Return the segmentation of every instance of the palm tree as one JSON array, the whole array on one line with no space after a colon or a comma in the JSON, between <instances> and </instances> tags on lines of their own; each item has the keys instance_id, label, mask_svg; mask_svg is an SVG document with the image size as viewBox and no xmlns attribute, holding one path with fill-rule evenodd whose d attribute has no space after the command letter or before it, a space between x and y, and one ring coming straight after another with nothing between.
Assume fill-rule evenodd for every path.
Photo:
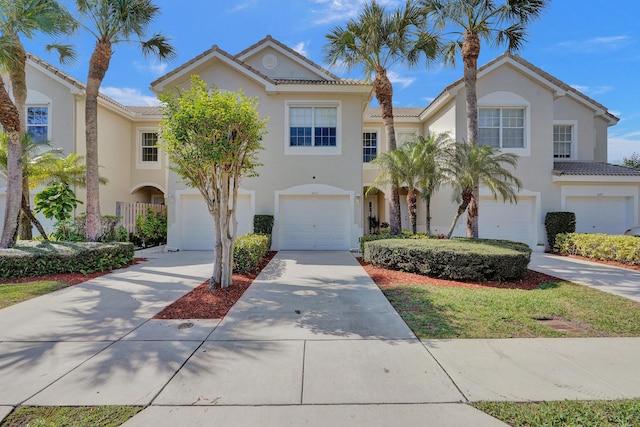
<instances>
[{"instance_id":1,"label":"palm tree","mask_svg":"<svg viewBox=\"0 0 640 427\"><path fill-rule=\"evenodd\" d=\"M390 185L396 188L406 187L407 191L406 200L413 234L417 233L417 191L425 171L424 146L415 142L408 142L399 148L393 151L381 153L372 163L380 167L381 171L367 191L367 195L375 191L382 186Z\"/></svg>"},{"instance_id":2,"label":"palm tree","mask_svg":"<svg viewBox=\"0 0 640 427\"><path fill-rule=\"evenodd\" d=\"M12 88L13 101L7 96L3 81L0 98L4 106L0 111L5 116L0 121L8 135L9 145L9 168L7 182L7 203L5 221L0 246L9 247L15 243L18 218L22 198L29 201L28 194L21 194L28 184L22 182L23 176L20 162L21 133L26 132L26 104L27 90L25 69L26 65L26 53L21 41L20 36L31 38L39 32L55 36L71 33L75 27L75 21L65 8L61 6L54 0L0 0L0 65L7 70ZM46 48L57 50L62 61L73 57L73 51L68 45L52 44ZM18 126L14 131L14 124L10 123L15 112L18 114Z\"/></svg>"},{"instance_id":3,"label":"palm tree","mask_svg":"<svg viewBox=\"0 0 640 427\"><path fill-rule=\"evenodd\" d=\"M418 184L421 192L421 197L424 201L426 206L426 229L427 235L431 235L431 212L430 205L432 196L446 180L450 164L453 158L455 145L447 133L429 134L423 137L421 136L416 137L415 141L420 147L423 167L422 176Z\"/></svg>"},{"instance_id":4,"label":"palm tree","mask_svg":"<svg viewBox=\"0 0 640 427\"><path fill-rule=\"evenodd\" d=\"M474 194L473 189L483 185L487 187L496 199L499 194L505 202L517 203L517 196L513 186L519 190L521 186L520 180L502 165L510 166L516 169L518 157L512 153L501 153L497 147L475 144L457 143L448 181L452 185L454 192L454 199L459 205L446 238L451 237L458 219L473 202L477 207L479 201ZM468 234L469 228L467 226L467 237L477 237ZM479 212L475 211L473 215L477 218Z\"/></svg>"},{"instance_id":5,"label":"palm tree","mask_svg":"<svg viewBox=\"0 0 640 427\"><path fill-rule=\"evenodd\" d=\"M151 0L76 0L79 13L90 22L86 25L81 24L96 40L95 47L90 59L86 88L85 122L86 142L86 178L87 192L86 215L86 237L88 241L94 241L98 239L100 223L98 154L97 103L100 87L108 69L113 53L113 45L124 42L139 43L144 56L153 54L162 59L175 57L175 52L167 38L159 33L154 34L149 40L144 40L147 28L160 11Z\"/></svg>"},{"instance_id":6,"label":"palm tree","mask_svg":"<svg viewBox=\"0 0 640 427\"><path fill-rule=\"evenodd\" d=\"M396 149L396 142L392 101L393 95L393 86L387 75L388 68L400 62L414 67L418 62L423 53L429 63L437 56L439 45L438 38L424 30L425 21L418 8L408 0L406 5L390 14L375 0L365 4L357 19L349 20L344 28L336 26L330 34L326 35L327 43L324 47L326 62L333 66L341 62L348 70L362 66L365 76L369 80L374 76L373 89L380 108L386 136L388 153ZM392 187L389 209L391 234L397 234L401 232L399 195L397 187Z\"/></svg>"},{"instance_id":7,"label":"palm tree","mask_svg":"<svg viewBox=\"0 0 640 427\"><path fill-rule=\"evenodd\" d=\"M438 28L454 28L459 37L445 45L443 49L445 63L454 65L458 51L460 50L463 62L466 97L467 125L467 140L472 144L477 143L479 131L476 87L477 63L481 48L481 39L495 46L506 45L510 52L519 51L526 40L526 26L533 20L539 17L551 0L504 0L499 6L494 0L419 0L426 15L431 17ZM478 219L475 215L479 209L473 204L477 201L479 188L473 188L474 199L469 209L469 218L467 234L478 237Z\"/></svg>"}]
</instances>

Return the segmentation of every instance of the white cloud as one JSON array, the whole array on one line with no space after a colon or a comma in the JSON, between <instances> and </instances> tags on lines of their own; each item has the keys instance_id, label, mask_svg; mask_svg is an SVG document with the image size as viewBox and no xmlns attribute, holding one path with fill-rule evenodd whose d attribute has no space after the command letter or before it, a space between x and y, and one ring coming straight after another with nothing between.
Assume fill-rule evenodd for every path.
<instances>
[{"instance_id":1,"label":"white cloud","mask_svg":"<svg viewBox=\"0 0 640 427\"><path fill-rule=\"evenodd\" d=\"M255 7L257 5L257 1L255 0L251 0L238 4L231 8L226 11L228 13L234 13L242 11L247 9L251 7Z\"/></svg>"},{"instance_id":2,"label":"white cloud","mask_svg":"<svg viewBox=\"0 0 640 427\"><path fill-rule=\"evenodd\" d=\"M621 49L626 46L632 41L630 37L625 35L617 35L619 36L597 37L584 40L565 41L557 43L557 46L564 49L568 49L579 52L597 52L599 51L605 53L610 50L616 50Z\"/></svg>"},{"instance_id":3,"label":"white cloud","mask_svg":"<svg viewBox=\"0 0 640 427\"><path fill-rule=\"evenodd\" d=\"M310 0L312 4L319 6L311 9L311 11L314 16L314 23L317 25L322 25L338 23L343 23L352 18L356 17L361 9L366 0ZM378 3L383 6L390 8L396 8L401 2L397 0L379 0Z\"/></svg>"},{"instance_id":4,"label":"white cloud","mask_svg":"<svg viewBox=\"0 0 640 427\"><path fill-rule=\"evenodd\" d=\"M597 86L593 87L577 85L571 85L571 87L585 94L592 96L600 95L611 91L614 88L611 86Z\"/></svg>"},{"instance_id":5,"label":"white cloud","mask_svg":"<svg viewBox=\"0 0 640 427\"><path fill-rule=\"evenodd\" d=\"M308 53L307 47L307 43L303 42L300 42L294 46L293 47L292 49L296 52L303 56L307 57Z\"/></svg>"},{"instance_id":6,"label":"white cloud","mask_svg":"<svg viewBox=\"0 0 640 427\"><path fill-rule=\"evenodd\" d=\"M387 76L393 85L394 84L399 84L403 89L407 87L412 84L415 80L415 78L406 77L402 77L396 72L392 71L388 71Z\"/></svg>"},{"instance_id":7,"label":"white cloud","mask_svg":"<svg viewBox=\"0 0 640 427\"><path fill-rule=\"evenodd\" d=\"M135 61L134 64L135 68L141 73L150 74L154 77L159 77L165 74L168 67L168 63L164 62L154 61L148 63L146 62L141 62Z\"/></svg>"},{"instance_id":8,"label":"white cloud","mask_svg":"<svg viewBox=\"0 0 640 427\"><path fill-rule=\"evenodd\" d=\"M621 118L621 117L623 113L621 111L617 110L609 110L609 113L619 118Z\"/></svg>"},{"instance_id":9,"label":"white cloud","mask_svg":"<svg viewBox=\"0 0 640 427\"><path fill-rule=\"evenodd\" d=\"M160 102L156 97L142 94L142 93L139 89L126 87L122 88L112 87L101 88L101 93L111 98L124 105L133 106L156 106L160 104Z\"/></svg>"}]
</instances>

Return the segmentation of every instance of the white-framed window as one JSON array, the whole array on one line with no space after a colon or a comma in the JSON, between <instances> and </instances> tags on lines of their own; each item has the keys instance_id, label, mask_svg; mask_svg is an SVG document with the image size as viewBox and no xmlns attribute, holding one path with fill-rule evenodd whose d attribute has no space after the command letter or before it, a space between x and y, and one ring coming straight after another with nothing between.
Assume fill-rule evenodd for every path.
<instances>
[{"instance_id":1,"label":"white-framed window","mask_svg":"<svg viewBox=\"0 0 640 427\"><path fill-rule=\"evenodd\" d=\"M568 159L573 157L573 153L575 141L575 126L569 123L553 124L553 157L557 159Z\"/></svg>"},{"instance_id":2,"label":"white-framed window","mask_svg":"<svg viewBox=\"0 0 640 427\"><path fill-rule=\"evenodd\" d=\"M340 129L340 102L334 102L320 103L309 101L286 102L286 121L285 154L302 155L308 154L313 155L332 155L341 154Z\"/></svg>"},{"instance_id":3,"label":"white-framed window","mask_svg":"<svg viewBox=\"0 0 640 427\"><path fill-rule=\"evenodd\" d=\"M526 115L525 108L505 107L490 108L484 107L478 109L478 122L479 126L478 143L492 146L500 148L524 148L526 145L525 137L526 121Z\"/></svg>"},{"instance_id":4,"label":"white-framed window","mask_svg":"<svg viewBox=\"0 0 640 427\"><path fill-rule=\"evenodd\" d=\"M138 129L138 152L137 156L138 160L137 164L139 168L143 168L155 169L160 167L160 154L158 145L158 133L156 129Z\"/></svg>"},{"instance_id":5,"label":"white-framed window","mask_svg":"<svg viewBox=\"0 0 640 427\"><path fill-rule=\"evenodd\" d=\"M363 162L368 163L372 161L377 157L378 141L378 135L377 131L369 131L365 130L363 133L362 143L363 145Z\"/></svg>"},{"instance_id":6,"label":"white-framed window","mask_svg":"<svg viewBox=\"0 0 640 427\"><path fill-rule=\"evenodd\" d=\"M27 112L26 117L27 131L34 141L34 142L39 143L49 141L49 107L40 105L26 106Z\"/></svg>"}]
</instances>

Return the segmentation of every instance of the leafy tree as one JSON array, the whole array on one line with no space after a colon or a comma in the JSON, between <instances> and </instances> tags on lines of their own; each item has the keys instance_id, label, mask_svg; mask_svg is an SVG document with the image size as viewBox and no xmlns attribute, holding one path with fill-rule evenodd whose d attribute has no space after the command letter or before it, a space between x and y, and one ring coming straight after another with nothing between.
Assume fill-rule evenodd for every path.
<instances>
[{"instance_id":1,"label":"leafy tree","mask_svg":"<svg viewBox=\"0 0 640 427\"><path fill-rule=\"evenodd\" d=\"M439 29L452 28L459 37L446 44L443 49L445 63L454 64L459 50L463 60L467 118L467 140L472 144L478 143L479 130L476 86L477 70L477 62L481 48L481 39L495 46L506 45L510 52L520 50L526 40L526 26L533 20L538 18L550 2L550 0L504 0L497 3L491 0L419 0L426 15L431 17ZM477 201L480 188L473 187L474 199L469 207L467 236L478 237Z\"/></svg>"},{"instance_id":2,"label":"leafy tree","mask_svg":"<svg viewBox=\"0 0 640 427\"><path fill-rule=\"evenodd\" d=\"M21 185L17 181L21 164L17 163L21 134L26 133L26 99L27 95L26 72L26 53L20 37L33 38L36 33L43 33L48 35L57 36L71 33L75 27L75 21L65 8L53 0L0 0L0 63L6 70L11 83L13 100L7 100L15 105L19 118L19 135L12 136L10 128L4 127L10 137L11 153L9 164L7 199L7 216L5 216L5 226L8 240L0 244L14 245L16 237L15 229L17 222L16 204L18 208L26 202L27 209L30 213L28 174L21 173ZM57 50L62 63L73 57L73 51L68 45L50 44L46 48ZM31 239L31 223L24 215L20 220L21 238ZM19 197L18 185L22 193Z\"/></svg>"},{"instance_id":3,"label":"leafy tree","mask_svg":"<svg viewBox=\"0 0 640 427\"><path fill-rule=\"evenodd\" d=\"M622 165L628 167L638 169L640 169L640 153L633 152L631 155L623 157L622 161Z\"/></svg>"},{"instance_id":4,"label":"leafy tree","mask_svg":"<svg viewBox=\"0 0 640 427\"><path fill-rule=\"evenodd\" d=\"M330 34L326 35L327 42L324 48L326 62L332 65L344 64L348 70L362 66L366 78L370 79L374 74L373 88L380 107L386 135L387 151L391 152L396 149L396 142L392 101L393 95L393 86L387 75L388 68L399 63L415 67L423 53L429 62L437 56L439 41L434 35L424 30L425 21L418 8L407 0L405 7L389 13L375 0L365 4L357 18L348 21L345 27L336 27ZM398 188L393 186L389 205L391 234L401 233L400 206Z\"/></svg>"},{"instance_id":5,"label":"leafy tree","mask_svg":"<svg viewBox=\"0 0 640 427\"><path fill-rule=\"evenodd\" d=\"M450 166L449 182L452 186L454 191L454 199L459 205L446 238L451 237L458 219L467 209L474 200L477 207L478 204L473 190L481 184L487 187L496 199L499 194L505 202L517 203L517 196L513 186L519 190L521 186L520 180L502 165L506 165L515 168L517 164L517 155L510 153L501 153L497 147L475 144L457 143L453 160Z\"/></svg>"},{"instance_id":6,"label":"leafy tree","mask_svg":"<svg viewBox=\"0 0 640 427\"><path fill-rule=\"evenodd\" d=\"M417 191L425 171L425 159L423 156L423 146L415 142L410 142L393 151L380 153L371 163L381 168L381 171L367 191L367 195L378 190L381 186L390 185L396 188L406 187L407 191L406 197L411 227L414 235L417 231Z\"/></svg>"},{"instance_id":7,"label":"leafy tree","mask_svg":"<svg viewBox=\"0 0 640 427\"><path fill-rule=\"evenodd\" d=\"M216 285L226 289L232 282L232 271L233 251L237 228L236 214L238 191L241 179L246 176L257 176L256 169L259 165L256 154L262 147L260 143L265 132L266 120L260 119L257 110L257 100L246 97L243 92L222 91L215 87L208 88L205 82L195 75L191 79L190 90L174 95L166 92L159 97L163 102L163 118L160 125L160 132L162 136L162 147L168 154L173 165L172 169L190 186L198 189L204 198L214 221L215 237L213 274L210 281L210 290Z\"/></svg>"},{"instance_id":8,"label":"leafy tree","mask_svg":"<svg viewBox=\"0 0 640 427\"><path fill-rule=\"evenodd\" d=\"M54 218L59 221L63 221L71 219L73 210L83 201L77 200L75 194L68 184L60 182L54 182L36 195L35 200L36 205L35 210L42 213L48 219Z\"/></svg>"},{"instance_id":9,"label":"leafy tree","mask_svg":"<svg viewBox=\"0 0 640 427\"><path fill-rule=\"evenodd\" d=\"M418 184L421 194L421 198L425 201L426 209L426 229L427 235L431 235L431 199L433 195L446 180L449 172L449 166L453 158L455 145L446 133L439 134L430 134L423 137L418 135L416 142L420 147L423 171L422 176Z\"/></svg>"},{"instance_id":10,"label":"leafy tree","mask_svg":"<svg viewBox=\"0 0 640 427\"><path fill-rule=\"evenodd\" d=\"M125 42L132 42L140 45L143 55L155 54L158 58L173 58L175 53L167 38L159 33L155 34L148 40L144 40L147 28L160 11L151 0L76 0L78 10L84 19L90 21L86 24L81 24L86 31L96 38L95 47L90 59L86 88L85 122L86 144L86 184L87 188L86 219L86 240L97 241L100 231L99 184L97 112L97 103L100 87L108 69L113 53L113 45Z\"/></svg>"}]
</instances>

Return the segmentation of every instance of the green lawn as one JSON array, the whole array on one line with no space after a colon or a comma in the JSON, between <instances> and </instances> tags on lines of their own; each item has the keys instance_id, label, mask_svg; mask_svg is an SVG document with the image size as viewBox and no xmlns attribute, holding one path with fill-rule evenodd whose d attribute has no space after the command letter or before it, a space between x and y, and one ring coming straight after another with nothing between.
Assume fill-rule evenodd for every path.
<instances>
[{"instance_id":1,"label":"green lawn","mask_svg":"<svg viewBox=\"0 0 640 427\"><path fill-rule=\"evenodd\" d=\"M630 400L608 401L561 401L529 403L493 402L480 402L472 405L514 427L620 427L640 426L640 399L632 399Z\"/></svg>"},{"instance_id":2,"label":"green lawn","mask_svg":"<svg viewBox=\"0 0 640 427\"><path fill-rule=\"evenodd\" d=\"M88 407L30 407L24 406L18 408L0 423L0 427L83 427L87 426L96 427L112 427L119 426L144 408L137 406L110 406Z\"/></svg>"},{"instance_id":3,"label":"green lawn","mask_svg":"<svg viewBox=\"0 0 640 427\"><path fill-rule=\"evenodd\" d=\"M640 336L640 304L625 298L601 292L591 288L566 282L555 282L542 285L534 290L521 290L492 288L474 289L407 284L381 287L388 299L415 333L421 338L441 339L446 338L499 338L522 337L555 337ZM584 332L561 332L539 323L536 319L562 318L581 328Z\"/></svg>"},{"instance_id":4,"label":"green lawn","mask_svg":"<svg viewBox=\"0 0 640 427\"><path fill-rule=\"evenodd\" d=\"M46 294L70 285L59 281L34 281L32 282L0 284L0 309L4 308L35 297Z\"/></svg>"}]
</instances>

